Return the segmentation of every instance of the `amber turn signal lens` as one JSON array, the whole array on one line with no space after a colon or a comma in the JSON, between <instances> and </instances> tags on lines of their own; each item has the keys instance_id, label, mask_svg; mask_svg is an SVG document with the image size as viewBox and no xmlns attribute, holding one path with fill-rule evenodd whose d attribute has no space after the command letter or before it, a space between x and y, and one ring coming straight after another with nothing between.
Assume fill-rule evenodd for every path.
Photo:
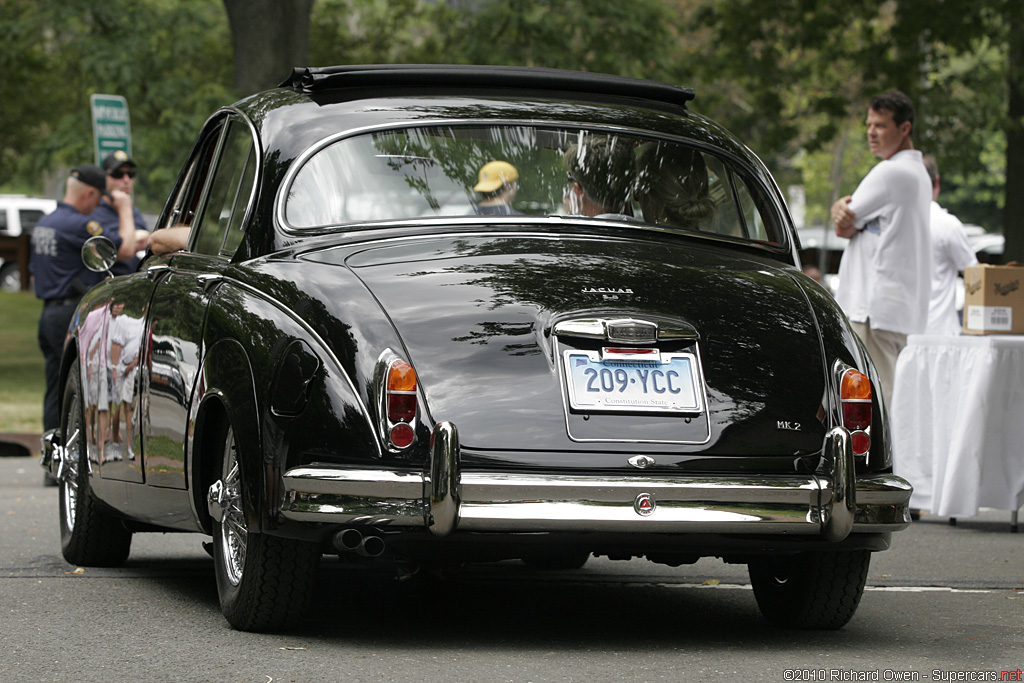
<instances>
[{"instance_id":1,"label":"amber turn signal lens","mask_svg":"<svg viewBox=\"0 0 1024 683\"><path fill-rule=\"evenodd\" d=\"M849 369L843 375L841 383L841 398L844 400L868 400L872 398L872 392L871 383L868 377L862 373L853 369Z\"/></svg>"},{"instance_id":2,"label":"amber turn signal lens","mask_svg":"<svg viewBox=\"0 0 1024 683\"><path fill-rule=\"evenodd\" d=\"M405 361L401 360L396 360L388 370L387 391L416 391L416 374L412 366Z\"/></svg>"}]
</instances>

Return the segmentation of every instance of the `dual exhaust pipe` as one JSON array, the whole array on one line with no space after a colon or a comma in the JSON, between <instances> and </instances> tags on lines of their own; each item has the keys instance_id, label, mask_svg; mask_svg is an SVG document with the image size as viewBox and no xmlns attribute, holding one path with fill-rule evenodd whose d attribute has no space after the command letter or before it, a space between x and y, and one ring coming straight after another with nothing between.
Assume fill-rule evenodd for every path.
<instances>
[{"instance_id":1,"label":"dual exhaust pipe","mask_svg":"<svg viewBox=\"0 0 1024 683\"><path fill-rule=\"evenodd\" d=\"M365 557L378 557L384 553L386 546L384 539L375 533L365 535L359 530L355 528L346 528L334 534L332 541L333 546L340 552L354 552Z\"/></svg>"}]
</instances>

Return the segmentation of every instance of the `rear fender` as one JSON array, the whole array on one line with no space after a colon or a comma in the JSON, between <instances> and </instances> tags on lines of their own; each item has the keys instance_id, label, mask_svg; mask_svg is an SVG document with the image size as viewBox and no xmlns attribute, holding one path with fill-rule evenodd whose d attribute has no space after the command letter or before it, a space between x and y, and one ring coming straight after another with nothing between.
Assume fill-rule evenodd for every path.
<instances>
[{"instance_id":1,"label":"rear fender","mask_svg":"<svg viewBox=\"0 0 1024 683\"><path fill-rule=\"evenodd\" d=\"M218 459L220 444L211 445L212 452L202 453L209 443L203 419L216 417L216 412L204 413L205 401L216 401L230 419L239 453L251 531L268 532L277 527L283 492L281 484L284 471L311 461L379 460L381 451L368 412L340 358L338 348L354 348L356 343L325 336L287 307L246 286L230 282L221 287L207 317L206 340L216 340L205 356L193 403L197 408L192 420L197 432L202 424L204 436L196 435L193 471L197 477L196 504L202 508L204 521L210 523L205 501L208 487L221 476L210 463Z\"/></svg>"},{"instance_id":2,"label":"rear fender","mask_svg":"<svg viewBox=\"0 0 1024 683\"><path fill-rule=\"evenodd\" d=\"M192 477L194 510L205 531L212 532L212 520L206 507L209 486L221 477L219 465L226 425L231 425L238 450L245 497L245 508L249 530L257 532L261 530L264 509L261 434L253 373L249 359L240 343L234 340L223 340L210 347L201 365L190 409L187 465Z\"/></svg>"}]
</instances>

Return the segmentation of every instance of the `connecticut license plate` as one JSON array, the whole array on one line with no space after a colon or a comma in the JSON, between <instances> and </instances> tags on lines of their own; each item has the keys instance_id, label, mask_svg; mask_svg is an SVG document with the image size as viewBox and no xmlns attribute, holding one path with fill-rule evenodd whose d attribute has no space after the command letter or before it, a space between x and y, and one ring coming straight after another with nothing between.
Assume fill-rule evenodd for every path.
<instances>
[{"instance_id":1,"label":"connecticut license plate","mask_svg":"<svg viewBox=\"0 0 1024 683\"><path fill-rule=\"evenodd\" d=\"M660 353L655 349L604 349L600 351L565 351L564 364L570 405L573 409L594 411L698 413L702 411L702 393L699 383L696 357L690 353Z\"/></svg>"}]
</instances>

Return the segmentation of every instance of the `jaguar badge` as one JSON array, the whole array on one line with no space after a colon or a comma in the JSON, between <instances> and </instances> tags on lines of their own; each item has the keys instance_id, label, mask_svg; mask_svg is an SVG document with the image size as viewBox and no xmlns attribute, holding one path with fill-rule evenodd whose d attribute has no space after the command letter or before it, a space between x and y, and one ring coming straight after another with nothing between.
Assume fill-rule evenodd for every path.
<instances>
[{"instance_id":1,"label":"jaguar badge","mask_svg":"<svg viewBox=\"0 0 1024 683\"><path fill-rule=\"evenodd\" d=\"M636 498L634 502L634 509L639 516L650 516L656 510L657 504L652 494L646 493L641 493Z\"/></svg>"},{"instance_id":2,"label":"jaguar badge","mask_svg":"<svg viewBox=\"0 0 1024 683\"><path fill-rule=\"evenodd\" d=\"M606 337L609 342L647 344L656 342L658 338L658 325L652 322L630 319L606 321Z\"/></svg>"}]
</instances>

